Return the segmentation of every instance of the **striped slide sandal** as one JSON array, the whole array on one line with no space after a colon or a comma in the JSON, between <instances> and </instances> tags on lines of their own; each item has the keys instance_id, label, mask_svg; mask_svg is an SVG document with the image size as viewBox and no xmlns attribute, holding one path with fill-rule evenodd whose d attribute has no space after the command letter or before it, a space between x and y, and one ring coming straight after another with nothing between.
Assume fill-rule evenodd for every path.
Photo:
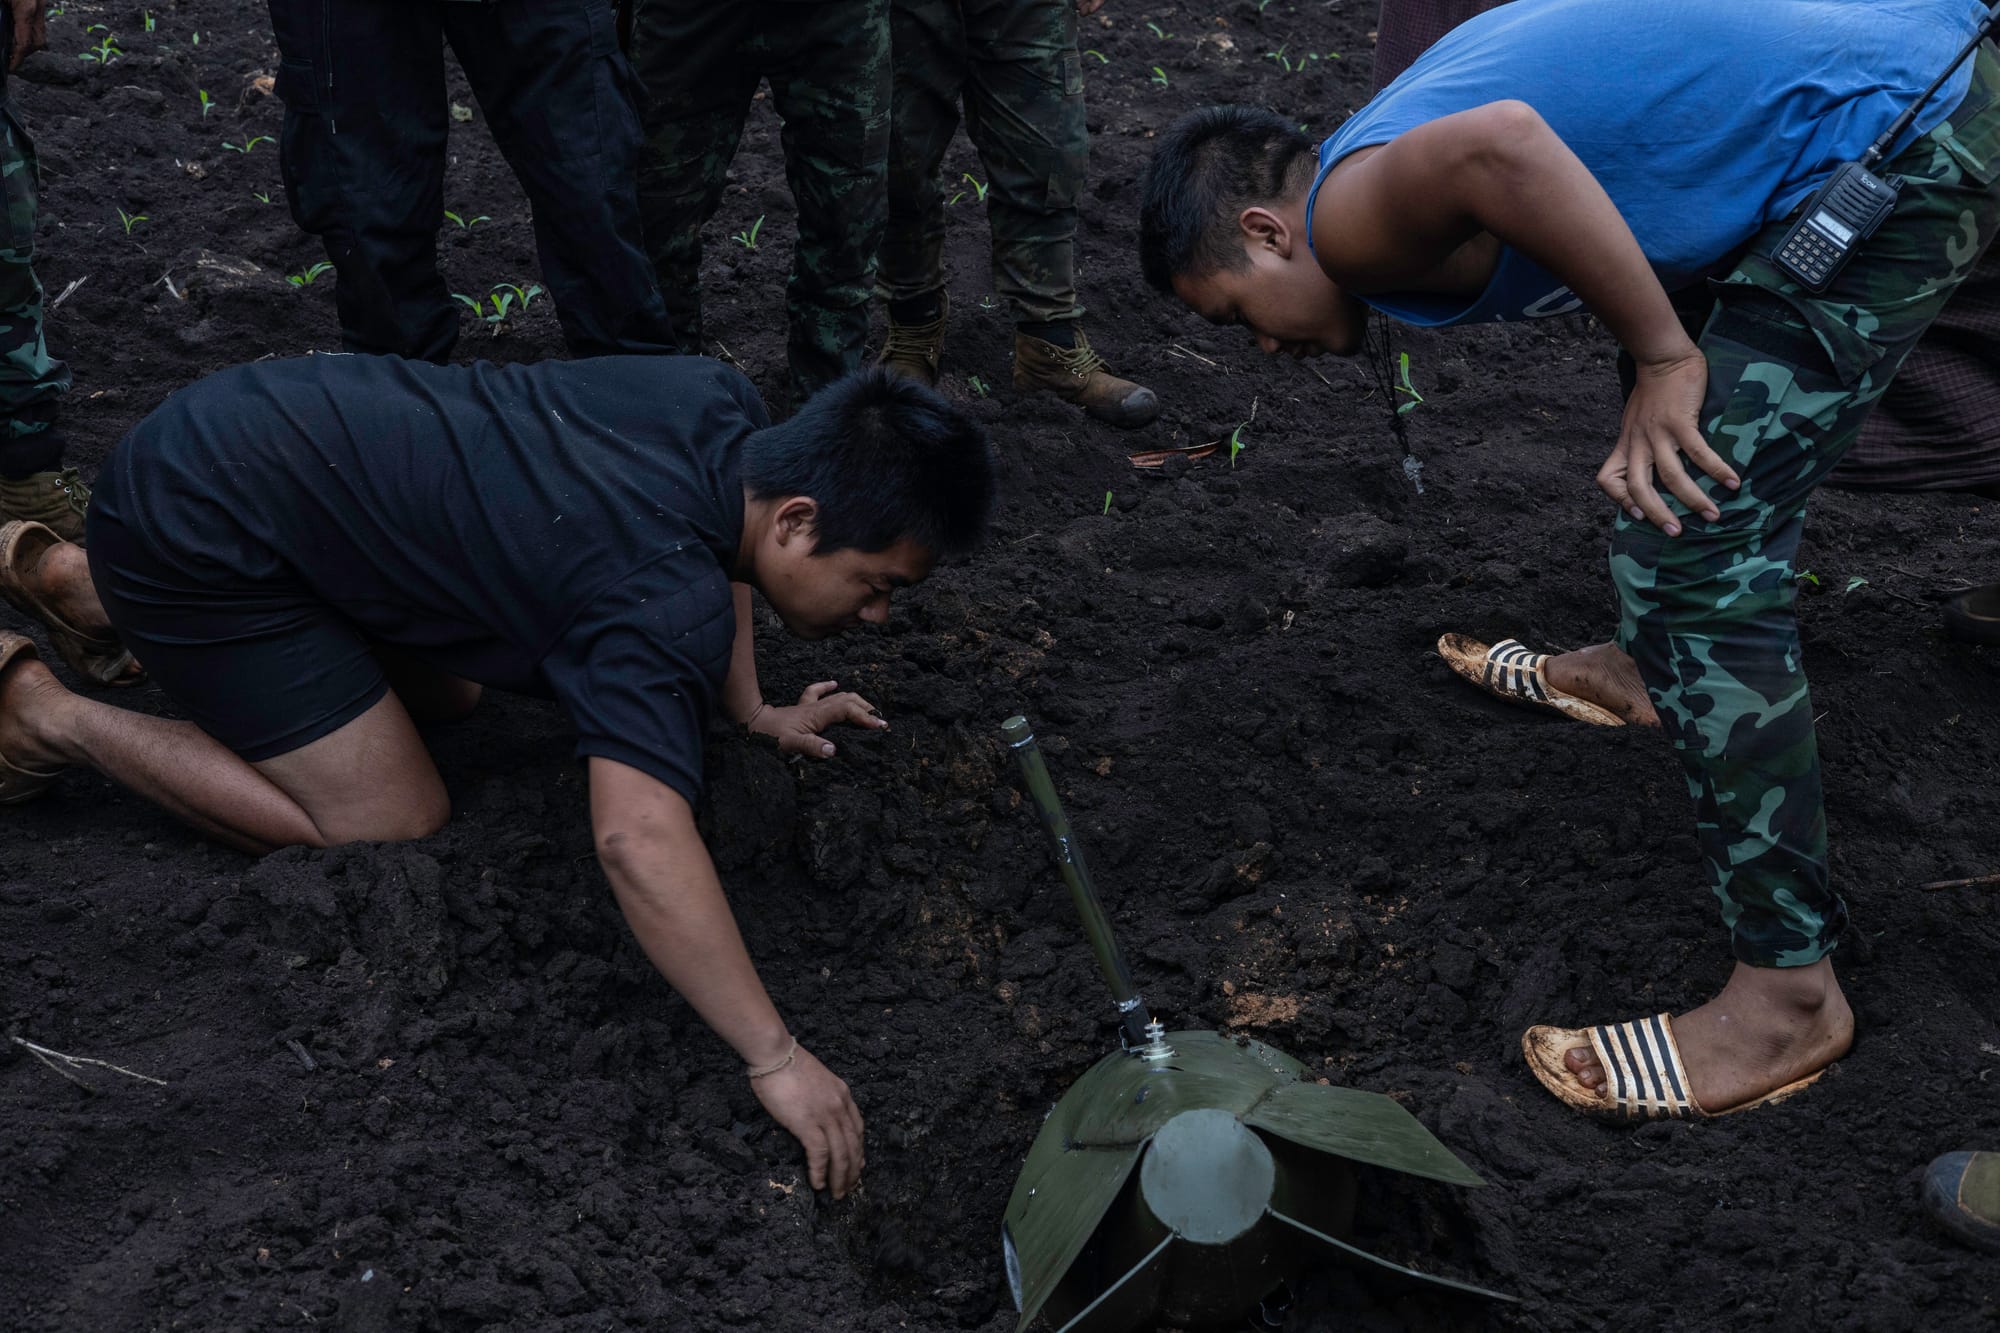
<instances>
[{"instance_id":1,"label":"striped slide sandal","mask_svg":"<svg viewBox=\"0 0 2000 1333\"><path fill-rule=\"evenodd\" d=\"M1436 650L1454 672L1481 690L1504 700L1551 711L1591 725L1621 727L1627 725L1624 719L1599 705L1559 690L1548 682L1542 669L1550 654L1534 652L1512 637L1490 646L1464 635L1446 634L1439 639Z\"/></svg>"},{"instance_id":2,"label":"striped slide sandal","mask_svg":"<svg viewBox=\"0 0 2000 1333\"><path fill-rule=\"evenodd\" d=\"M1622 1121L1672 1118L1709 1119L1783 1101L1820 1079L1823 1069L1750 1101L1713 1113L1694 1101L1668 1013L1651 1017L1585 1029L1566 1029L1543 1025L1531 1026L1522 1037L1523 1053L1536 1079L1567 1106L1597 1117ZM1568 1051L1589 1045L1608 1076L1602 1089L1589 1089L1569 1070L1564 1058Z\"/></svg>"}]
</instances>

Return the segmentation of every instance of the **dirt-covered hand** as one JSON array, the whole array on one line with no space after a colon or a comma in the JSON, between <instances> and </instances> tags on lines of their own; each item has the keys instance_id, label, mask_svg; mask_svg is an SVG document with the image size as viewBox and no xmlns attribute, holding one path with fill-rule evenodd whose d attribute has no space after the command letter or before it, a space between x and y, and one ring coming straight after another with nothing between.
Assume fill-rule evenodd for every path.
<instances>
[{"instance_id":1,"label":"dirt-covered hand","mask_svg":"<svg viewBox=\"0 0 2000 1333\"><path fill-rule=\"evenodd\" d=\"M18 70L26 56L45 48L47 41L45 0L13 0L10 7L12 16L12 53L8 65L9 72Z\"/></svg>"},{"instance_id":2,"label":"dirt-covered hand","mask_svg":"<svg viewBox=\"0 0 2000 1333\"><path fill-rule=\"evenodd\" d=\"M1096 13L1104 4L1106 0L1076 0L1077 13L1082 17L1088 17Z\"/></svg>"},{"instance_id":3,"label":"dirt-covered hand","mask_svg":"<svg viewBox=\"0 0 2000 1333\"><path fill-rule=\"evenodd\" d=\"M789 707L760 706L748 724L750 730L776 738L781 751L819 758L831 757L837 748L821 734L833 725L847 723L875 730L886 729L889 724L870 703L854 692L835 693L837 681L823 681L807 686L796 705Z\"/></svg>"},{"instance_id":4,"label":"dirt-covered hand","mask_svg":"<svg viewBox=\"0 0 2000 1333\"><path fill-rule=\"evenodd\" d=\"M854 1188L865 1165L862 1119L847 1085L801 1046L797 1048L792 1062L779 1071L751 1080L752 1087L765 1110L796 1138L805 1151L809 1183L814 1190L830 1189L834 1199L842 1198Z\"/></svg>"},{"instance_id":5,"label":"dirt-covered hand","mask_svg":"<svg viewBox=\"0 0 2000 1333\"><path fill-rule=\"evenodd\" d=\"M1692 512L1712 522L1720 512L1680 461L1683 453L1711 478L1734 489L1740 484L1736 472L1711 449L1699 431L1699 415L1707 390L1707 363L1698 349L1690 346L1685 354L1669 361L1638 365L1636 384L1627 402L1619 439L1596 476L1599 487L1635 519L1647 519L1670 535L1679 535L1681 524L1654 488L1657 479Z\"/></svg>"}]
</instances>

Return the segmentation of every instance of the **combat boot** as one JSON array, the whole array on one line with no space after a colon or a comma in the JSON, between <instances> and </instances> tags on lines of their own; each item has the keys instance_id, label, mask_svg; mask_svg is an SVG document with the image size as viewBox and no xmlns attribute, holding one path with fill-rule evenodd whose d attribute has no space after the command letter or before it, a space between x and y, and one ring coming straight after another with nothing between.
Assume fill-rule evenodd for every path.
<instances>
[{"instance_id":1,"label":"combat boot","mask_svg":"<svg viewBox=\"0 0 2000 1333\"><path fill-rule=\"evenodd\" d=\"M1120 428L1137 428L1152 422L1161 410L1156 396L1151 389L1113 375L1088 343L1080 327L1073 330L1074 347L1067 348L1017 330L1014 355L1014 386L1019 391L1047 391L1082 408L1089 416Z\"/></svg>"},{"instance_id":2,"label":"combat boot","mask_svg":"<svg viewBox=\"0 0 2000 1333\"><path fill-rule=\"evenodd\" d=\"M85 514L91 493L74 467L57 471L37 472L19 480L0 477L0 522L19 520L41 523L54 531L65 541L83 544L85 535Z\"/></svg>"},{"instance_id":3,"label":"combat boot","mask_svg":"<svg viewBox=\"0 0 2000 1333\"><path fill-rule=\"evenodd\" d=\"M892 307L889 320L887 341L877 364L897 376L912 379L934 389L939 379L948 310L948 295L939 291L936 318L917 324L898 324Z\"/></svg>"}]
</instances>

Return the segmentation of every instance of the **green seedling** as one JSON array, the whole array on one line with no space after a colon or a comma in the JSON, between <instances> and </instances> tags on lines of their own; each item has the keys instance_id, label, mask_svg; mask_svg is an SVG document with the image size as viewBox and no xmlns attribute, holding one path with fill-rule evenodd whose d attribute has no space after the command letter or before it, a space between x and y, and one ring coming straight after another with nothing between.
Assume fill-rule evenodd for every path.
<instances>
[{"instance_id":1,"label":"green seedling","mask_svg":"<svg viewBox=\"0 0 2000 1333\"><path fill-rule=\"evenodd\" d=\"M518 312L525 314L530 307L534 299L544 293L544 288L538 284L532 284L524 288L518 285L504 283L495 285L490 294L497 303L504 296L517 306Z\"/></svg>"},{"instance_id":2,"label":"green seedling","mask_svg":"<svg viewBox=\"0 0 2000 1333\"><path fill-rule=\"evenodd\" d=\"M1265 53L1265 58L1279 63L1286 73L1291 73L1295 68L1294 63L1286 54L1288 47L1288 42L1273 51Z\"/></svg>"},{"instance_id":3,"label":"green seedling","mask_svg":"<svg viewBox=\"0 0 2000 1333\"><path fill-rule=\"evenodd\" d=\"M100 23L93 23L86 26L85 31L86 35L93 33L107 33L110 31L107 25Z\"/></svg>"},{"instance_id":4,"label":"green seedling","mask_svg":"<svg viewBox=\"0 0 2000 1333\"><path fill-rule=\"evenodd\" d=\"M1229 450L1229 463L1232 471L1236 465L1238 456L1246 446L1242 437L1244 429L1250 424L1246 421L1237 425L1228 440Z\"/></svg>"},{"instance_id":5,"label":"green seedling","mask_svg":"<svg viewBox=\"0 0 2000 1333\"><path fill-rule=\"evenodd\" d=\"M470 232L479 224L492 221L489 215L477 215L468 219L450 210L445 210L444 217L453 223L462 231Z\"/></svg>"},{"instance_id":6,"label":"green seedling","mask_svg":"<svg viewBox=\"0 0 2000 1333\"><path fill-rule=\"evenodd\" d=\"M1868 585L1869 580L1862 576L1850 576L1844 589L1844 593L1850 594L1860 588Z\"/></svg>"},{"instance_id":7,"label":"green seedling","mask_svg":"<svg viewBox=\"0 0 2000 1333\"><path fill-rule=\"evenodd\" d=\"M1163 87L1169 86L1169 79L1161 67L1154 65L1150 82Z\"/></svg>"},{"instance_id":8,"label":"green seedling","mask_svg":"<svg viewBox=\"0 0 2000 1333\"><path fill-rule=\"evenodd\" d=\"M322 261L316 263L299 273L288 275L286 281L296 287L302 288L312 285L322 276L334 268L330 262Z\"/></svg>"},{"instance_id":9,"label":"green seedling","mask_svg":"<svg viewBox=\"0 0 2000 1333\"><path fill-rule=\"evenodd\" d=\"M978 375L970 375L968 379L968 385L976 396L983 398L989 395L990 388Z\"/></svg>"},{"instance_id":10,"label":"green seedling","mask_svg":"<svg viewBox=\"0 0 2000 1333\"><path fill-rule=\"evenodd\" d=\"M971 185L978 201L984 203L987 197L989 186L981 182L967 173L962 173L962 179Z\"/></svg>"},{"instance_id":11,"label":"green seedling","mask_svg":"<svg viewBox=\"0 0 2000 1333\"><path fill-rule=\"evenodd\" d=\"M147 215L137 215L129 214L120 207L117 211L123 227L124 233L129 237L137 224L150 220Z\"/></svg>"},{"instance_id":12,"label":"green seedling","mask_svg":"<svg viewBox=\"0 0 2000 1333\"><path fill-rule=\"evenodd\" d=\"M198 101L201 108L201 112L204 119L214 108L216 104L205 90L198 90Z\"/></svg>"},{"instance_id":13,"label":"green seedling","mask_svg":"<svg viewBox=\"0 0 2000 1333\"><path fill-rule=\"evenodd\" d=\"M538 283L525 288L513 284L502 283L494 286L485 298L477 298L457 293L452 293L453 299L460 301L482 321L496 338L511 318L526 313L535 297L542 294L544 290Z\"/></svg>"},{"instance_id":14,"label":"green seedling","mask_svg":"<svg viewBox=\"0 0 2000 1333\"><path fill-rule=\"evenodd\" d=\"M191 33L191 45L199 46L201 38L199 31Z\"/></svg>"},{"instance_id":15,"label":"green seedling","mask_svg":"<svg viewBox=\"0 0 2000 1333\"><path fill-rule=\"evenodd\" d=\"M156 20L149 10L142 12L143 30L150 34L156 30Z\"/></svg>"},{"instance_id":16,"label":"green seedling","mask_svg":"<svg viewBox=\"0 0 2000 1333\"><path fill-rule=\"evenodd\" d=\"M1085 49L1082 54L1094 57L1099 60L1100 64L1109 64L1108 57L1101 52L1095 49Z\"/></svg>"},{"instance_id":17,"label":"green seedling","mask_svg":"<svg viewBox=\"0 0 2000 1333\"><path fill-rule=\"evenodd\" d=\"M272 202L271 196L267 192L259 191L253 191L251 196L263 204L268 205Z\"/></svg>"},{"instance_id":18,"label":"green seedling","mask_svg":"<svg viewBox=\"0 0 2000 1333\"><path fill-rule=\"evenodd\" d=\"M1104 495L1103 504L1101 515L1107 517L1113 502L1113 491L1107 490Z\"/></svg>"},{"instance_id":19,"label":"green seedling","mask_svg":"<svg viewBox=\"0 0 2000 1333\"><path fill-rule=\"evenodd\" d=\"M1809 583L1815 589L1822 587L1820 576L1809 570L1799 572L1798 581L1802 583Z\"/></svg>"},{"instance_id":20,"label":"green seedling","mask_svg":"<svg viewBox=\"0 0 2000 1333\"><path fill-rule=\"evenodd\" d=\"M1399 370L1400 382L1395 386L1396 392L1408 395L1409 400L1398 405L1396 411L1398 415L1405 414L1424 402L1423 396L1419 393L1410 380L1410 358L1407 352L1399 353Z\"/></svg>"},{"instance_id":21,"label":"green seedling","mask_svg":"<svg viewBox=\"0 0 2000 1333\"><path fill-rule=\"evenodd\" d=\"M1163 30L1157 23L1149 21L1146 26L1153 32L1156 37L1162 40L1170 40L1176 35Z\"/></svg>"},{"instance_id":22,"label":"green seedling","mask_svg":"<svg viewBox=\"0 0 2000 1333\"><path fill-rule=\"evenodd\" d=\"M755 251L759 249L759 238L764 220L764 215L760 215L749 228L734 234L731 239L749 251Z\"/></svg>"},{"instance_id":23,"label":"green seedling","mask_svg":"<svg viewBox=\"0 0 2000 1333\"><path fill-rule=\"evenodd\" d=\"M967 192L962 190L954 193L947 201L947 206L954 206L964 198Z\"/></svg>"},{"instance_id":24,"label":"green seedling","mask_svg":"<svg viewBox=\"0 0 2000 1333\"><path fill-rule=\"evenodd\" d=\"M225 149L247 155L253 151L259 143L274 143L275 139L266 135L258 135L250 138L243 144L237 144L225 141L220 145Z\"/></svg>"},{"instance_id":25,"label":"green seedling","mask_svg":"<svg viewBox=\"0 0 2000 1333\"><path fill-rule=\"evenodd\" d=\"M1257 10L1260 14L1265 11L1272 0L1259 0L1257 6Z\"/></svg>"},{"instance_id":26,"label":"green seedling","mask_svg":"<svg viewBox=\"0 0 2000 1333\"><path fill-rule=\"evenodd\" d=\"M100 40L97 47L90 51L80 53L79 59L98 63L102 66L110 63L118 56L123 54L121 49L116 47L113 38L108 35Z\"/></svg>"}]
</instances>

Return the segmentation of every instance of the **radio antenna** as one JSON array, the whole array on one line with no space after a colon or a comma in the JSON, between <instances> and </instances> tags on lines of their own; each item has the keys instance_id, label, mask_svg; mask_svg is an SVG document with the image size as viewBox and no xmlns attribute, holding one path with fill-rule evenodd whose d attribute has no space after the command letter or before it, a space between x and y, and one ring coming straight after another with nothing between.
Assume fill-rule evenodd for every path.
<instances>
[{"instance_id":1,"label":"radio antenna","mask_svg":"<svg viewBox=\"0 0 2000 1333\"><path fill-rule=\"evenodd\" d=\"M1872 171L1892 145L1907 129L1944 82L1952 76L2000 20L2000 3L1995 3L1978 24L1972 37L1947 67L1868 149L1861 159L1862 166Z\"/></svg>"}]
</instances>

